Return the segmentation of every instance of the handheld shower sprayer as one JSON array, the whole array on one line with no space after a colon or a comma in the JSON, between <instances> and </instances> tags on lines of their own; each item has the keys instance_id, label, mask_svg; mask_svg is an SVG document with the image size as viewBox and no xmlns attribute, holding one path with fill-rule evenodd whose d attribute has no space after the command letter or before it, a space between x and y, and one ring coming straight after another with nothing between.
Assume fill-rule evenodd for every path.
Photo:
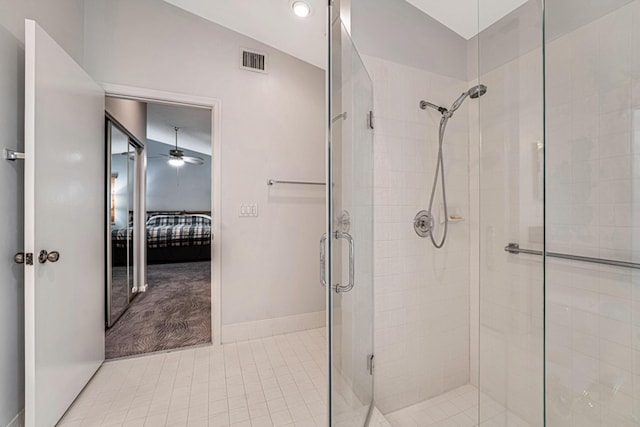
<instances>
[{"instance_id":1,"label":"handheld shower sprayer","mask_svg":"<svg viewBox=\"0 0 640 427\"><path fill-rule=\"evenodd\" d=\"M423 210L419 212L414 219L414 228L417 234L421 237L429 236L433 244L437 248L442 248L446 240L448 228L448 210L446 196L445 178L443 154L443 145L446 127L448 120L452 117L454 112L461 107L466 98L476 99L483 95L488 91L485 85L479 84L462 93L453 103L449 109L437 105L426 101L420 101L420 108L424 110L431 108L440 112L442 116L440 121L439 132L439 143L436 168L429 204L428 210ZM439 177L441 180L442 200L444 219L444 229L442 239L438 242L433 235L434 227L434 217L432 213L436 190Z\"/></svg>"},{"instance_id":2,"label":"handheld shower sprayer","mask_svg":"<svg viewBox=\"0 0 640 427\"><path fill-rule=\"evenodd\" d=\"M462 93L453 103L449 109L432 103L427 101L420 101L420 108L424 110L427 108L431 108L436 110L440 112L441 114L446 115L450 118L457 109L459 109L468 96L473 99L476 99L483 95L487 92L487 86L480 84L471 88L467 91Z\"/></svg>"}]
</instances>

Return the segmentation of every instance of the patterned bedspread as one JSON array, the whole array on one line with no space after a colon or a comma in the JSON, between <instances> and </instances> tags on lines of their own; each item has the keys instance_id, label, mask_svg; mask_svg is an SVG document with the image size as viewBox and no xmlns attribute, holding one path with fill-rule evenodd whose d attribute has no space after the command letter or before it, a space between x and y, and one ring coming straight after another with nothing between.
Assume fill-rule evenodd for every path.
<instances>
[{"instance_id":1,"label":"patterned bedspread","mask_svg":"<svg viewBox=\"0 0 640 427\"><path fill-rule=\"evenodd\" d=\"M151 227L147 227L147 244L148 248L176 247L183 246L199 246L211 244L211 227L203 225L186 225L159 226Z\"/></svg>"},{"instance_id":2,"label":"patterned bedspread","mask_svg":"<svg viewBox=\"0 0 640 427\"><path fill-rule=\"evenodd\" d=\"M150 218L147 222L147 248L154 248L177 247L186 246L202 246L211 244L211 218L203 215L159 215ZM132 229L121 228L112 230L112 244L114 248L126 248L127 244L127 240L132 240Z\"/></svg>"}]
</instances>

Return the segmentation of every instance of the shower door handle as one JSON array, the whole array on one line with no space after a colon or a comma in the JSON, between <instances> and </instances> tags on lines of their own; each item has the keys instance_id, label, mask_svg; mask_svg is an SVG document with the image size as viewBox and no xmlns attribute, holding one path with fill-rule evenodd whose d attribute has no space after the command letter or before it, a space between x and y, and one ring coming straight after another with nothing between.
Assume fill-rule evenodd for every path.
<instances>
[{"instance_id":1,"label":"shower door handle","mask_svg":"<svg viewBox=\"0 0 640 427\"><path fill-rule=\"evenodd\" d=\"M354 287L355 273L355 253L354 240L352 236L347 232L335 231L334 235L336 239L344 239L348 241L349 245L349 280L347 285L336 284L336 293L347 292L351 291Z\"/></svg>"},{"instance_id":2,"label":"shower door handle","mask_svg":"<svg viewBox=\"0 0 640 427\"><path fill-rule=\"evenodd\" d=\"M327 235L325 232L320 239L320 282L323 287L326 287L326 249Z\"/></svg>"}]
</instances>

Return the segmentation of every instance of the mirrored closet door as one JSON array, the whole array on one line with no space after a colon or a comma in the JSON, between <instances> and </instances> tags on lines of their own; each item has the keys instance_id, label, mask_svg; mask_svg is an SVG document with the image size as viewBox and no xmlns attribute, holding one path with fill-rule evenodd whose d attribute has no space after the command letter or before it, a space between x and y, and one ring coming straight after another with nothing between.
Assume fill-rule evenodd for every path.
<instances>
[{"instance_id":1,"label":"mirrored closet door","mask_svg":"<svg viewBox=\"0 0 640 427\"><path fill-rule=\"evenodd\" d=\"M135 295L131 290L135 288L134 252L135 254L133 236L135 212L135 165L138 160L138 150L125 131L109 119L107 126L108 171L107 182L107 255L108 259L106 300L107 304L107 327L112 327L128 307Z\"/></svg>"}]
</instances>

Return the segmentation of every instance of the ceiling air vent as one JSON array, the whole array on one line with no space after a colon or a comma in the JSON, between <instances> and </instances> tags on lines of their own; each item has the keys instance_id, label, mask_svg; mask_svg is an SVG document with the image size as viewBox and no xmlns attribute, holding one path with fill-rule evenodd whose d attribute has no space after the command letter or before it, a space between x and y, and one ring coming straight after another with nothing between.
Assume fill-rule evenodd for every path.
<instances>
[{"instance_id":1,"label":"ceiling air vent","mask_svg":"<svg viewBox=\"0 0 640 427\"><path fill-rule=\"evenodd\" d=\"M263 73L267 73L267 60L268 58L266 54L260 52L243 49L241 51L241 68L246 70Z\"/></svg>"}]
</instances>

